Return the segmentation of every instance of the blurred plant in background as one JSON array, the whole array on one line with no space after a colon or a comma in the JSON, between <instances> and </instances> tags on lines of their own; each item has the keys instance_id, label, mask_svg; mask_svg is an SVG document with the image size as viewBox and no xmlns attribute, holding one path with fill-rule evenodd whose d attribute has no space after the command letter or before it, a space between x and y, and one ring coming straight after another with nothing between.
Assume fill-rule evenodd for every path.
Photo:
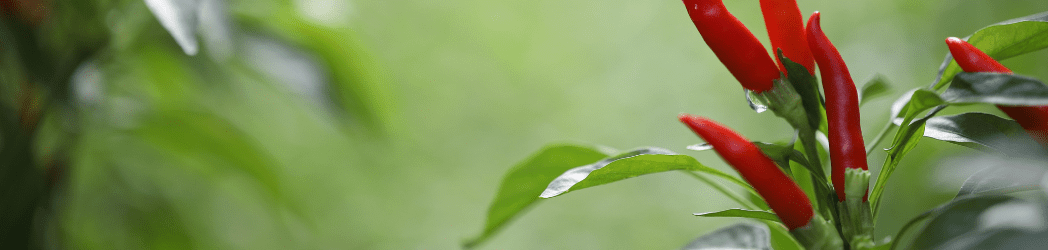
<instances>
[{"instance_id":1,"label":"blurred plant in background","mask_svg":"<svg viewBox=\"0 0 1048 250\"><path fill-rule=\"evenodd\" d=\"M313 193L347 188L330 176L344 176L344 168L359 160L357 146L382 137L392 109L386 81L351 30L314 24L299 17L290 1L270 2L210 0L116 0L82 1L15 0L3 2L3 18L0 23L2 85L3 149L1 245L14 248L147 249L181 248L210 249L220 248L273 249L332 247L319 238L332 230L317 223L334 212L330 201Z\"/></svg>"}]
</instances>

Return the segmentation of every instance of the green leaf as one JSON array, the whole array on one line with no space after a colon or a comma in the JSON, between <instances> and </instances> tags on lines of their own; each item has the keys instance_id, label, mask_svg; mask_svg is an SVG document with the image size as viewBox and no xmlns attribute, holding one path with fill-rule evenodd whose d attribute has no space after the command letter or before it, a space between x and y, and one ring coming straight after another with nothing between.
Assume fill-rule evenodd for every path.
<instances>
[{"instance_id":1,"label":"green leaf","mask_svg":"<svg viewBox=\"0 0 1048 250\"><path fill-rule=\"evenodd\" d=\"M1043 244L1045 233L1044 225L1045 221L1043 204L1025 201L1011 196L981 196L958 200L952 202L934 211L929 222L915 239L909 249L1029 249L1032 244Z\"/></svg>"},{"instance_id":2,"label":"green leaf","mask_svg":"<svg viewBox=\"0 0 1048 250\"><path fill-rule=\"evenodd\" d=\"M999 61L1020 55L1032 52L1048 47L1048 11L1036 14L1006 21L982 28L967 38L967 42ZM937 90L942 88L945 84L951 81L956 74L962 71L949 53L940 68L939 77L932 87Z\"/></svg>"},{"instance_id":3,"label":"green leaf","mask_svg":"<svg viewBox=\"0 0 1048 250\"><path fill-rule=\"evenodd\" d=\"M966 180L958 192L956 199L971 195L996 194L1004 194L1021 191L1035 190L1041 187L1042 180L1048 172L1048 169L1044 168L1045 162L1028 159L1011 157L1007 159L997 159L981 170L973 174Z\"/></svg>"},{"instance_id":4,"label":"green leaf","mask_svg":"<svg viewBox=\"0 0 1048 250\"><path fill-rule=\"evenodd\" d=\"M169 154L172 158L190 161L187 156L192 156L208 159L214 159L227 164L232 167L237 168L261 183L272 194L283 197L284 193L280 185L281 181L276 171L275 160L270 157L253 141L252 137L222 118L208 113L171 110L162 110L144 120L142 126L135 130L135 134L162 150L164 154ZM216 171L209 169L205 171Z\"/></svg>"},{"instance_id":5,"label":"green leaf","mask_svg":"<svg viewBox=\"0 0 1048 250\"><path fill-rule=\"evenodd\" d=\"M871 192L869 198L876 219L880 199L888 179L894 171L896 167L904 156L917 145L924 132L926 122L945 107L943 100L935 93L929 90L923 89L916 89L906 103L907 104L900 109L898 117L903 119L894 139L887 153L887 156ZM917 115L931 108L936 108L920 119L914 120Z\"/></svg>"},{"instance_id":6,"label":"green leaf","mask_svg":"<svg viewBox=\"0 0 1048 250\"><path fill-rule=\"evenodd\" d=\"M868 81L862 88L860 92L860 106L864 104L869 101L885 95L891 90L891 87L887 80L884 76L878 74Z\"/></svg>"},{"instance_id":7,"label":"green leaf","mask_svg":"<svg viewBox=\"0 0 1048 250\"><path fill-rule=\"evenodd\" d=\"M687 250L703 250L726 249L753 249L772 250L771 241L772 237L768 227L764 225L753 223L740 223L716 230L694 240L682 249Z\"/></svg>"},{"instance_id":8,"label":"green leaf","mask_svg":"<svg viewBox=\"0 0 1048 250\"><path fill-rule=\"evenodd\" d=\"M1009 74L989 73L959 73L949 87L941 96L945 101L956 104L983 103L1001 105L1024 106L1039 106L1048 105L1048 86L1033 78Z\"/></svg>"},{"instance_id":9,"label":"green leaf","mask_svg":"<svg viewBox=\"0 0 1048 250\"><path fill-rule=\"evenodd\" d=\"M146 5L155 16L163 27L168 30L171 35L187 55L195 55L199 48L196 36L198 17L197 18L198 6L197 0L145 0Z\"/></svg>"},{"instance_id":10,"label":"green leaf","mask_svg":"<svg viewBox=\"0 0 1048 250\"><path fill-rule=\"evenodd\" d=\"M471 248L485 241L514 218L539 200L539 196L550 182L566 171L579 166L592 163L608 156L607 154L593 147L573 145L552 145L546 147L525 161L511 169L503 179L495 198L488 210L487 221L481 234L470 240L464 242L464 247Z\"/></svg>"},{"instance_id":11,"label":"green leaf","mask_svg":"<svg viewBox=\"0 0 1048 250\"><path fill-rule=\"evenodd\" d=\"M819 114L823 112L821 95L818 88L817 79L803 66L789 59L784 56L780 48L777 52L778 59L782 62L788 73L788 79L790 83L801 96L802 101L802 105L807 115L810 127L814 129L819 128L822 118Z\"/></svg>"},{"instance_id":12,"label":"green leaf","mask_svg":"<svg viewBox=\"0 0 1048 250\"><path fill-rule=\"evenodd\" d=\"M924 89L916 89L910 95L894 117L904 120L898 124L901 125L907 124L918 115L922 112L936 106L943 104L944 100L936 93L930 90Z\"/></svg>"},{"instance_id":13,"label":"green leaf","mask_svg":"<svg viewBox=\"0 0 1048 250\"><path fill-rule=\"evenodd\" d=\"M975 149L994 153L1012 155L1020 155L1024 152L1028 152L1032 149L1041 149L1040 145L1029 136L1021 126L1014 121L983 113L965 113L960 115L936 117L928 120L924 136L939 140L948 142Z\"/></svg>"},{"instance_id":14,"label":"green leaf","mask_svg":"<svg viewBox=\"0 0 1048 250\"><path fill-rule=\"evenodd\" d=\"M359 36L354 29L327 26L302 19L296 9L288 3L282 3L289 5L265 16L238 16L243 25L256 27L265 32L274 32L279 38L287 40L304 49L312 52L316 60L320 62L321 70L328 73L331 89L326 91L342 111L349 115L348 123L379 134L395 130L397 124L392 121L397 106L391 91L391 84L388 74Z\"/></svg>"},{"instance_id":15,"label":"green leaf","mask_svg":"<svg viewBox=\"0 0 1048 250\"><path fill-rule=\"evenodd\" d=\"M569 192L622 180L642 175L669 171L682 170L702 172L726 179L739 185L753 190L748 184L740 179L717 170L703 165L690 156L680 155L666 149L650 147L635 150L599 161L592 164L570 169L550 182L548 186L541 194L540 198L551 198Z\"/></svg>"},{"instance_id":16,"label":"green leaf","mask_svg":"<svg viewBox=\"0 0 1048 250\"><path fill-rule=\"evenodd\" d=\"M771 235L771 241L772 249L779 250L802 250L804 249L800 244L793 236L785 226L778 222L774 222L763 220L759 221L764 224L770 229Z\"/></svg>"},{"instance_id":17,"label":"green leaf","mask_svg":"<svg viewBox=\"0 0 1048 250\"><path fill-rule=\"evenodd\" d=\"M758 219L771 221L776 222L780 221L776 214L767 211L753 210L740 209L736 208L737 209L730 209L722 211L715 212L699 213L695 213L694 216L709 217L726 217L749 218Z\"/></svg>"},{"instance_id":18,"label":"green leaf","mask_svg":"<svg viewBox=\"0 0 1048 250\"><path fill-rule=\"evenodd\" d=\"M899 116L904 108L908 105L912 97L917 90L922 90L922 88L916 88L911 90L910 90L903 94L897 99L892 103L890 110L889 119L891 119L892 123L896 125L900 125L904 119Z\"/></svg>"}]
</instances>

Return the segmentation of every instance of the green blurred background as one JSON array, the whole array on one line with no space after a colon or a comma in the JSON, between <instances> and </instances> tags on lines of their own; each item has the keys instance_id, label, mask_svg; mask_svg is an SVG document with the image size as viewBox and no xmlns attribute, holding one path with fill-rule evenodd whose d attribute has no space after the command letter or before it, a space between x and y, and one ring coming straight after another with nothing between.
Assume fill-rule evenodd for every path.
<instances>
[{"instance_id":1,"label":"green blurred background","mask_svg":"<svg viewBox=\"0 0 1048 250\"><path fill-rule=\"evenodd\" d=\"M680 1L570 0L506 1L363 1L357 0L217 1L228 7L229 25L201 27L201 34L218 27L231 27L226 36L202 35L200 54L187 56L141 0L92 1L103 45L76 67L66 104L46 108L38 136L37 157L42 166L58 157L67 165L46 213L33 221L46 248L99 249L126 248L341 249L456 249L463 240L479 233L489 204L505 171L546 144L558 142L594 143L620 149L654 145L695 156L702 163L725 171L731 170L711 152L689 152L683 147L702 142L675 119L682 112L711 117L758 141L789 140L789 125L769 113L756 114L746 105L742 89L701 40ZM690 214L736 207L731 201L692 178L674 172L641 177L544 201L481 247L485 249L676 249L698 236L738 220L694 217ZM816 10L823 12L823 28L845 58L858 84L882 73L893 85L892 94L862 107L863 130L869 140L887 122L888 105L904 91L931 83L947 51L944 40L948 36L965 37L983 26L1048 10L1042 0L1014 1L979 0L863 1L798 0L805 16ZM942 164L944 158L978 152L943 142L924 140L902 163L888 185L877 235L892 235L910 218L952 198L969 169ZM769 44L757 0L725 0L725 4L765 45ZM1048 52L1042 51L1002 61L1017 73L1048 80ZM993 107L948 108L943 114L974 110L998 113ZM56 19L75 9L56 0ZM878 151L869 160L876 172L885 156ZM58 44L94 41L51 37ZM8 73L5 84L24 78Z\"/></svg>"}]
</instances>

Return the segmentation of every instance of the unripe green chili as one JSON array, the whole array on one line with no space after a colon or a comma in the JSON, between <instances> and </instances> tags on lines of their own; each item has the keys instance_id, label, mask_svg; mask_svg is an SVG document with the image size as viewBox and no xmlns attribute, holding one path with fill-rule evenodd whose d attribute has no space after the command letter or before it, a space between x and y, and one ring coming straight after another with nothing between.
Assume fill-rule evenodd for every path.
<instances>
[{"instance_id":1,"label":"unripe green chili","mask_svg":"<svg viewBox=\"0 0 1048 250\"><path fill-rule=\"evenodd\" d=\"M744 88L757 92L769 91L773 86L773 80L778 79L781 75L768 53L763 46L756 38L739 20L729 13L721 0L682 0L689 14L705 42L736 79L741 83Z\"/></svg>"},{"instance_id":2,"label":"unripe green chili","mask_svg":"<svg viewBox=\"0 0 1048 250\"><path fill-rule=\"evenodd\" d=\"M946 42L954 59L965 72L981 72L1012 73L1012 71L1001 64L988 55L961 39L954 37L946 38ZM1043 144L1048 144L1048 106L1007 106L997 105L997 107L1018 123L1034 138Z\"/></svg>"},{"instance_id":3,"label":"unripe green chili","mask_svg":"<svg viewBox=\"0 0 1048 250\"><path fill-rule=\"evenodd\" d=\"M760 4L771 43L773 53L778 49L782 50L785 57L803 66L808 70L810 74L814 75L815 63L808 45L804 29L804 21L800 10L795 0L761 0ZM787 72L782 62L776 58L780 71Z\"/></svg>"},{"instance_id":4,"label":"unripe green chili","mask_svg":"<svg viewBox=\"0 0 1048 250\"><path fill-rule=\"evenodd\" d=\"M831 171L832 183L840 201L845 201L845 168L851 168L867 170L868 168L860 124L859 103L857 91L848 69L840 54L821 29L819 12L815 12L810 18L807 24L807 34L809 46L818 65L825 93L828 128L828 137L830 145Z\"/></svg>"},{"instance_id":5,"label":"unripe green chili","mask_svg":"<svg viewBox=\"0 0 1048 250\"><path fill-rule=\"evenodd\" d=\"M781 171L778 166L755 145L745 138L728 128L711 120L705 118L683 114L678 118L692 130L712 146L714 150L746 180L767 203L787 228L791 230L803 227L809 224L815 214L809 199L796 183Z\"/></svg>"}]
</instances>

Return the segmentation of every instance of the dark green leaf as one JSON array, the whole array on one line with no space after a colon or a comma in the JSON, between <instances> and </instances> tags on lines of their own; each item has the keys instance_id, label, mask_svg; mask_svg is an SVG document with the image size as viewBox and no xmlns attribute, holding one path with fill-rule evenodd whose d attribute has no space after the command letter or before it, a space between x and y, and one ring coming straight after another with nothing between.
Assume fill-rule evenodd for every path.
<instances>
[{"instance_id":1,"label":"dark green leaf","mask_svg":"<svg viewBox=\"0 0 1048 250\"><path fill-rule=\"evenodd\" d=\"M198 43L196 37L198 4L196 0L145 0L145 3L157 18L162 26L167 29L174 39L182 48L185 53L189 55L195 55L198 50Z\"/></svg>"},{"instance_id":2,"label":"dark green leaf","mask_svg":"<svg viewBox=\"0 0 1048 250\"><path fill-rule=\"evenodd\" d=\"M753 223L740 223L734 225L719 229L694 240L682 249L687 250L703 250L726 249L753 249L768 250L772 249L771 244L771 236L768 227L764 225Z\"/></svg>"},{"instance_id":3,"label":"dark green leaf","mask_svg":"<svg viewBox=\"0 0 1048 250\"><path fill-rule=\"evenodd\" d=\"M780 48L777 52L778 59L782 62L788 73L788 79L790 83L801 96L803 106L808 118L809 124L813 129L818 129L822 118L819 114L822 112L822 102L821 95L818 88L817 79L803 66L785 57Z\"/></svg>"},{"instance_id":4,"label":"dark green leaf","mask_svg":"<svg viewBox=\"0 0 1048 250\"><path fill-rule=\"evenodd\" d=\"M985 194L1004 194L1014 192L1030 190L1034 190L1040 187L1043 179L1048 171L1045 167L1045 162L1021 158L1011 158L1007 159L995 159L994 162L989 162L985 168L975 173L966 180L958 192L956 198L961 198L968 195Z\"/></svg>"},{"instance_id":5,"label":"dark green leaf","mask_svg":"<svg viewBox=\"0 0 1048 250\"><path fill-rule=\"evenodd\" d=\"M511 169L503 179L495 198L488 210L487 221L481 234L474 238L464 243L465 247L469 248L481 243L490 237L511 220L539 200L539 196L551 181L566 171L573 168L598 161L608 155L596 148L573 145L552 145L543 149L525 161Z\"/></svg>"},{"instance_id":6,"label":"dark green leaf","mask_svg":"<svg viewBox=\"0 0 1048 250\"><path fill-rule=\"evenodd\" d=\"M891 87L885 78L881 75L876 75L873 79L869 80L862 88L860 94L860 106L864 104L870 100L886 95L890 91Z\"/></svg>"},{"instance_id":7,"label":"dark green leaf","mask_svg":"<svg viewBox=\"0 0 1048 250\"><path fill-rule=\"evenodd\" d=\"M1044 205L1006 196L979 196L955 201L938 209L931 215L931 219L914 241L910 249L1028 249L1033 246L1045 243L1045 225L1046 221Z\"/></svg>"},{"instance_id":8,"label":"dark green leaf","mask_svg":"<svg viewBox=\"0 0 1048 250\"><path fill-rule=\"evenodd\" d=\"M680 155L665 149L653 148L642 148L602 160L592 164L579 167L568 170L558 177L550 182L548 186L541 194L540 198L551 198L569 192L622 180L642 175L669 171L682 170L703 172L726 179L744 187L752 189L748 184L738 178L724 173L718 170L703 165L690 156Z\"/></svg>"},{"instance_id":9,"label":"dark green leaf","mask_svg":"<svg viewBox=\"0 0 1048 250\"><path fill-rule=\"evenodd\" d=\"M1048 11L1036 14L1006 21L985 27L977 31L966 39L972 45L999 61L1016 56L1035 51L1048 47ZM947 83L951 81L956 74L962 71L953 59L948 53L940 68L939 79L932 85L934 89L940 89Z\"/></svg>"},{"instance_id":10,"label":"dark green leaf","mask_svg":"<svg viewBox=\"0 0 1048 250\"><path fill-rule=\"evenodd\" d=\"M935 117L928 120L924 136L980 150L996 153L1012 155L1018 155L1024 152L1028 152L1032 149L1038 149L1042 147L1028 135L1023 128L1014 121L983 113L966 113L952 116Z\"/></svg>"},{"instance_id":11,"label":"dark green leaf","mask_svg":"<svg viewBox=\"0 0 1048 250\"><path fill-rule=\"evenodd\" d=\"M1048 105L1048 87L1036 79L1009 74L989 73L959 73L949 87L941 96L946 102L957 104L980 103L1020 106L1037 106Z\"/></svg>"},{"instance_id":12,"label":"dark green leaf","mask_svg":"<svg viewBox=\"0 0 1048 250\"><path fill-rule=\"evenodd\" d=\"M701 213L695 213L694 216L709 217L728 217L749 218L766 220L770 221L779 222L779 218L773 213L766 211L751 210L739 209L730 209L722 211L715 212Z\"/></svg>"}]
</instances>

